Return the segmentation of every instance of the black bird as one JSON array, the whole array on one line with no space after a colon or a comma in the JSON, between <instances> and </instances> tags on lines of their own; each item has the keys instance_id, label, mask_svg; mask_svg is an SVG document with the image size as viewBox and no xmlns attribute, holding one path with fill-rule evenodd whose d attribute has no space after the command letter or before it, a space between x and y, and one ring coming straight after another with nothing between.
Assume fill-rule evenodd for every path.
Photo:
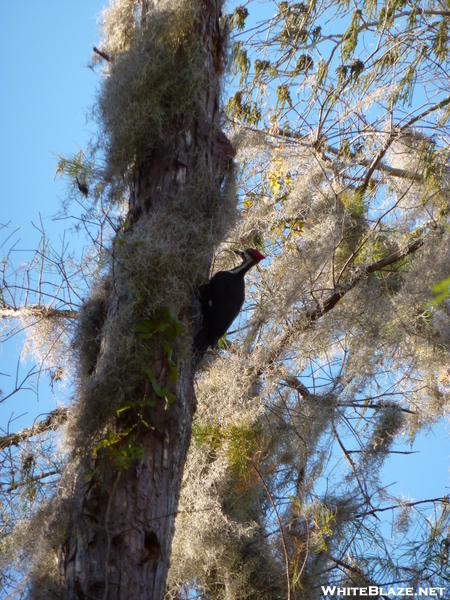
<instances>
[{"instance_id":1,"label":"black bird","mask_svg":"<svg viewBox=\"0 0 450 600\"><path fill-rule=\"evenodd\" d=\"M215 346L220 338L224 335L240 311L245 299L245 285L244 276L251 268L266 257L257 250L249 248L243 252L235 251L244 261L237 267L228 271L221 271L215 274L209 282L200 289L200 297L202 317L202 327L194 337L194 366L198 364L210 346Z\"/></svg>"}]
</instances>

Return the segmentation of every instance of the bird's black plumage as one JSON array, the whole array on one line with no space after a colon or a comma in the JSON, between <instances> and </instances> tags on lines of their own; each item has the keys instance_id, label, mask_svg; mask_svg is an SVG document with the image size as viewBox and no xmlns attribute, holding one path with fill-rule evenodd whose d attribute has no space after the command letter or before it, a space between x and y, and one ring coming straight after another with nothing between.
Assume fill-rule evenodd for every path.
<instances>
[{"instance_id":1,"label":"bird's black plumage","mask_svg":"<svg viewBox=\"0 0 450 600\"><path fill-rule=\"evenodd\" d=\"M226 332L240 312L245 299L245 284L244 277L246 273L264 257L258 250L249 249L244 252L237 253L243 258L242 264L230 271L221 271L215 274L211 280L200 289L200 298L202 317L202 327L194 337L194 362L196 366L210 346L215 346L219 340Z\"/></svg>"}]
</instances>

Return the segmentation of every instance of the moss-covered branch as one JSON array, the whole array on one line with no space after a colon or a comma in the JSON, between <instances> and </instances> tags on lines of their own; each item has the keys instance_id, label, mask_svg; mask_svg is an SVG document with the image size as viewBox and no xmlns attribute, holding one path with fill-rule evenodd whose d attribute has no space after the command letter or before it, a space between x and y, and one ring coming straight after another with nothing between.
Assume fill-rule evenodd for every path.
<instances>
[{"instance_id":1,"label":"moss-covered branch","mask_svg":"<svg viewBox=\"0 0 450 600\"><path fill-rule=\"evenodd\" d=\"M17 446L21 443L35 436L51 431L57 430L61 425L67 421L68 415L68 409L64 407L57 409L48 414L47 418L36 423L30 427L21 430L15 433L0 437L0 450L3 450L12 446Z\"/></svg>"}]
</instances>

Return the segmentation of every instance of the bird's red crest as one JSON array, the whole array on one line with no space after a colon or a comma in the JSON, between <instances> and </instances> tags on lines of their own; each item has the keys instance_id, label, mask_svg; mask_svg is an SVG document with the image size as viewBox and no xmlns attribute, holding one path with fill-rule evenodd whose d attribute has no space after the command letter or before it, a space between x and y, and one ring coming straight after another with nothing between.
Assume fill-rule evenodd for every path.
<instances>
[{"instance_id":1,"label":"bird's red crest","mask_svg":"<svg viewBox=\"0 0 450 600\"><path fill-rule=\"evenodd\" d=\"M255 262L255 263L259 263L262 260L266 258L263 254L256 249L248 249L246 252L250 254Z\"/></svg>"}]
</instances>

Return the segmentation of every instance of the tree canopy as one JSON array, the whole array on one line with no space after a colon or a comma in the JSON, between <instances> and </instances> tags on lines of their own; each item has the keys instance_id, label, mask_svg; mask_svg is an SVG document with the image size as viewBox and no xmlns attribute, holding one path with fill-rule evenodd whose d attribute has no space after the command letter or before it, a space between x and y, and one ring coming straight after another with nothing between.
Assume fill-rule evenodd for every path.
<instances>
[{"instance_id":1,"label":"tree canopy","mask_svg":"<svg viewBox=\"0 0 450 600\"><path fill-rule=\"evenodd\" d=\"M449 152L448 5L440 2L310 2L249 3L235 8L228 20L235 32L231 61L238 87L227 102L228 132L237 148L240 168L240 219L227 244L254 245L270 256L270 263L250 276L247 308L228 348L200 374L197 394L199 402L177 528L172 578L181 587L190 580L209 597L322 597L322 586L389 586L392 582L411 587L448 584L447 557L449 510L443 482L441 498L428 499L426 491L418 503L391 496L379 476L382 465L399 440L412 440L448 414L449 307L446 299L449 273ZM393 530L379 520L390 509Z\"/></svg>"},{"instance_id":2,"label":"tree canopy","mask_svg":"<svg viewBox=\"0 0 450 600\"><path fill-rule=\"evenodd\" d=\"M441 1L311 2L283 2L224 7L220 23L224 46L229 39L228 68L231 89L224 107L224 128L234 147L239 174L237 218L234 225L229 202L224 207L224 223L201 241L214 253L212 272L233 266L232 249L256 247L269 258L247 276L246 305L220 348L206 356L196 375L197 406L176 520L166 597L239 598L323 598L325 586L354 587L444 587L449 584L448 565L450 510L447 494L412 501L391 495L380 477L381 468L399 441L414 442L415 437L448 416L450 396L450 305L448 300L450 240L450 129L449 5ZM43 274L44 263L37 258L22 268L24 282L18 284L18 267L7 258L3 263L2 312L7 338L18 326L27 328L29 349L52 348L39 356L38 367L55 381L70 374L75 359L88 361L78 369L90 370L89 356L72 351L102 325L95 310L79 319L81 291L91 293L88 308L103 300L114 281L114 268L132 254L140 259L140 234L151 249L145 260L165 260L163 272L170 271L170 252L180 231L150 241L138 228L131 245L121 237L135 166L163 142L168 120L196 112L202 55L195 51L175 74L159 59L168 60L167 47L181 43L165 32L162 47L154 37L133 37L138 2L117 0L105 15L102 51L125 84L119 91L108 80L95 108L101 130L97 145L73 157L61 158L57 169L69 179L69 196L85 206L84 224L94 242L79 261L52 260L47 246L38 252L53 270L52 291L36 286L36 295L20 295L34 269ZM32 429L0 439L3 470L14 472L11 485L1 487L4 564L9 565L11 540L27 534L22 522L58 487L58 473L73 457L57 451L58 427L68 416L63 407ZM176 277L167 288L156 283L148 312L166 306L163 330L189 327ZM141 60L137 69L153 71L150 81L162 80L162 88L136 86L130 98L130 60ZM139 448L128 446L119 467L126 470L140 458ZM143 320L133 334L151 337L158 326ZM176 401L149 376L153 391L170 405ZM37 472L47 460L52 483L45 488ZM4 568L4 585L11 585L18 572ZM159 230L171 231L170 215L162 215ZM203 263L188 270L197 285ZM185 345L172 367L179 368L188 351ZM191 240L199 221L186 219ZM129 292L139 304L139 286ZM104 436L103 447L116 442ZM99 153L107 166L99 170ZM95 336L89 350L97 353ZM173 17L179 26L183 11Z\"/></svg>"}]
</instances>

